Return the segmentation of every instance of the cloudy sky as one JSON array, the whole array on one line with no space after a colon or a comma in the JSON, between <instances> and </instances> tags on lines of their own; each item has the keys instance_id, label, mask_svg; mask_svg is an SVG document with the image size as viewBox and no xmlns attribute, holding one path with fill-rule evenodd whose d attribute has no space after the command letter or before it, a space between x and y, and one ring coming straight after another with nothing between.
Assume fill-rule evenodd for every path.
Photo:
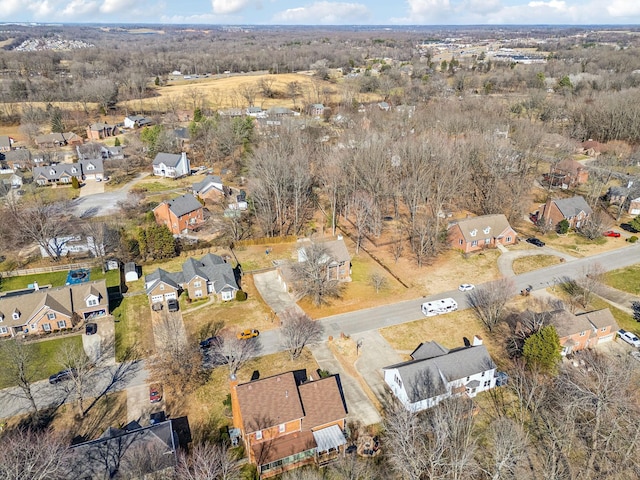
<instances>
[{"instance_id":1,"label":"cloudy sky","mask_svg":"<svg viewBox=\"0 0 640 480\"><path fill-rule=\"evenodd\" d=\"M640 24L640 0L394 0L351 0L341 1L319 0L0 0L0 21L35 22L152 23L251 24L342 25L398 25L533 24Z\"/></svg>"}]
</instances>

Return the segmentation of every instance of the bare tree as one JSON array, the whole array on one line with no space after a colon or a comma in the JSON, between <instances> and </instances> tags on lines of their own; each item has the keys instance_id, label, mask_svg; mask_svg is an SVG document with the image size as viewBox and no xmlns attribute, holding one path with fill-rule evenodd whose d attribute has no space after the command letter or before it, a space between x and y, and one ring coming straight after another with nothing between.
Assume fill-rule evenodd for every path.
<instances>
[{"instance_id":1,"label":"bare tree","mask_svg":"<svg viewBox=\"0 0 640 480\"><path fill-rule=\"evenodd\" d=\"M490 333L502 319L505 312L506 303L514 296L515 290L515 283L510 279L505 278L490 282L471 291L468 296L468 301L474 312L478 318L486 327Z\"/></svg>"},{"instance_id":2,"label":"bare tree","mask_svg":"<svg viewBox=\"0 0 640 480\"><path fill-rule=\"evenodd\" d=\"M372 480L382 478L385 473L381 472L382 468L374 465L366 459L359 458L356 454L341 457L329 466L329 478L332 480Z\"/></svg>"},{"instance_id":3,"label":"bare tree","mask_svg":"<svg viewBox=\"0 0 640 480\"><path fill-rule=\"evenodd\" d=\"M211 346L210 350L215 362L227 364L230 374L233 375L249 360L259 354L260 350L260 346L259 341L255 338L244 340L232 335L223 335Z\"/></svg>"},{"instance_id":4,"label":"bare tree","mask_svg":"<svg viewBox=\"0 0 640 480\"><path fill-rule=\"evenodd\" d=\"M375 289L376 295L379 291L387 286L387 278L381 274L376 272L370 275L369 280L369 284Z\"/></svg>"},{"instance_id":5,"label":"bare tree","mask_svg":"<svg viewBox=\"0 0 640 480\"><path fill-rule=\"evenodd\" d=\"M583 269L583 274L575 281L580 290L579 295L581 304L584 309L591 301L594 293L596 293L601 286L605 273L604 267L598 263L594 263L587 266Z\"/></svg>"},{"instance_id":6,"label":"bare tree","mask_svg":"<svg viewBox=\"0 0 640 480\"><path fill-rule=\"evenodd\" d=\"M89 236L92 240L93 252L97 259L99 259L102 270L105 273L106 263L106 256L107 252L113 250L114 246L119 243L119 234L117 229L110 227L107 223L100 221L86 221L82 227L87 238L87 242L89 242Z\"/></svg>"},{"instance_id":7,"label":"bare tree","mask_svg":"<svg viewBox=\"0 0 640 480\"><path fill-rule=\"evenodd\" d=\"M30 404L33 412L37 414L38 410L33 393L32 388L35 381L39 379L39 374L42 367L40 360L33 349L28 345L15 339L11 339L0 342L0 363L4 367L0 369L0 376L4 384L13 385L17 386L20 391L22 397L26 399Z\"/></svg>"},{"instance_id":8,"label":"bare tree","mask_svg":"<svg viewBox=\"0 0 640 480\"><path fill-rule=\"evenodd\" d=\"M58 352L58 363L66 370L70 372L69 378L70 380L64 387L70 386L69 393L73 393L77 402L78 413L82 418L87 412L84 407L84 402L88 395L95 381L94 374L95 374L93 362L88 358L81 345L66 345Z\"/></svg>"},{"instance_id":9,"label":"bare tree","mask_svg":"<svg viewBox=\"0 0 640 480\"><path fill-rule=\"evenodd\" d=\"M292 360L297 359L301 354L304 348L307 344L320 341L323 329L320 323L313 320L303 312L295 307L280 314L282 325L280 332L282 341L282 345L290 354Z\"/></svg>"},{"instance_id":10,"label":"bare tree","mask_svg":"<svg viewBox=\"0 0 640 480\"><path fill-rule=\"evenodd\" d=\"M6 479L45 480L65 480L70 478L70 468L73 463L73 454L68 448L68 444L61 436L49 431L37 433L33 431L15 430L0 436L0 478Z\"/></svg>"},{"instance_id":11,"label":"bare tree","mask_svg":"<svg viewBox=\"0 0 640 480\"><path fill-rule=\"evenodd\" d=\"M589 217L580 227L578 230L580 234L591 240L601 237L603 233L608 229L612 222L609 216L605 212L598 210L593 213Z\"/></svg>"},{"instance_id":12,"label":"bare tree","mask_svg":"<svg viewBox=\"0 0 640 480\"><path fill-rule=\"evenodd\" d=\"M343 287L342 283L336 278L334 270L329 268L335 260L326 246L321 243L312 242L304 247L304 261L296 263L291 266L295 289L299 297L310 297L315 305L327 304L330 298L338 298L341 294Z\"/></svg>"},{"instance_id":13,"label":"bare tree","mask_svg":"<svg viewBox=\"0 0 640 480\"><path fill-rule=\"evenodd\" d=\"M250 107L255 105L255 101L257 94L257 90L254 85L250 83L246 83L238 87L236 91L237 95L244 99Z\"/></svg>"},{"instance_id":14,"label":"bare tree","mask_svg":"<svg viewBox=\"0 0 640 480\"><path fill-rule=\"evenodd\" d=\"M241 471L241 466L237 461L233 453L225 446L213 444L207 442L205 443L196 445L192 450L189 455L181 454L179 460L176 470L176 476L177 480L238 480L242 478Z\"/></svg>"},{"instance_id":15,"label":"bare tree","mask_svg":"<svg viewBox=\"0 0 640 480\"><path fill-rule=\"evenodd\" d=\"M489 424L489 432L491 440L490 444L492 448L488 449L488 455L482 455L482 459L486 461L486 466L482 469L490 480L503 480L518 478L517 472L518 467L521 461L525 460L528 443L526 434L519 425L507 417L500 417Z\"/></svg>"}]
</instances>

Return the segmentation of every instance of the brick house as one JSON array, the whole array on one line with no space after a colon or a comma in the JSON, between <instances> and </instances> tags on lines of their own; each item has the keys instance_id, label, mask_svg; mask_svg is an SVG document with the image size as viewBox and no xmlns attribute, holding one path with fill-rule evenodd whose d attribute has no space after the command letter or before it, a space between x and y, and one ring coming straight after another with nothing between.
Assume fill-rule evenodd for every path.
<instances>
[{"instance_id":1,"label":"brick house","mask_svg":"<svg viewBox=\"0 0 640 480\"><path fill-rule=\"evenodd\" d=\"M112 125L104 123L94 123L87 127L86 132L88 140L99 140L110 137L115 136L119 134L119 129L116 125Z\"/></svg>"},{"instance_id":2,"label":"brick house","mask_svg":"<svg viewBox=\"0 0 640 480\"><path fill-rule=\"evenodd\" d=\"M7 337L19 334L34 335L73 328L80 322L107 315L109 311L109 307L106 280L101 280L55 288L39 288L36 283L33 290L23 294L7 296L0 296L0 337Z\"/></svg>"},{"instance_id":3,"label":"brick house","mask_svg":"<svg viewBox=\"0 0 640 480\"><path fill-rule=\"evenodd\" d=\"M215 295L223 301L233 300L239 288L233 267L220 256L212 254L207 254L199 260L190 257L183 263L181 272L168 272L162 269L158 269L145 277L145 288L151 304L161 302L170 298L177 298L181 290L186 291L191 299L201 298L211 295Z\"/></svg>"},{"instance_id":4,"label":"brick house","mask_svg":"<svg viewBox=\"0 0 640 480\"><path fill-rule=\"evenodd\" d=\"M619 328L613 316L608 308L599 310L575 315L565 310L556 310L548 313L548 322L555 327L559 337L562 348L561 354L565 355L596 346L613 340L617 331Z\"/></svg>"},{"instance_id":5,"label":"brick house","mask_svg":"<svg viewBox=\"0 0 640 480\"><path fill-rule=\"evenodd\" d=\"M191 194L185 194L171 200L163 202L153 209L154 216L156 221L159 225L166 225L173 234L177 235L196 228L200 226L204 221L203 205Z\"/></svg>"},{"instance_id":6,"label":"brick house","mask_svg":"<svg viewBox=\"0 0 640 480\"><path fill-rule=\"evenodd\" d=\"M517 234L510 225L505 215L501 214L494 214L468 218L456 222L449 226L448 231L448 241L451 247L455 249L459 249L466 253L482 250L484 248L496 247L498 244L507 245L515 244L517 238Z\"/></svg>"},{"instance_id":7,"label":"brick house","mask_svg":"<svg viewBox=\"0 0 640 480\"><path fill-rule=\"evenodd\" d=\"M319 244L326 247L327 251L330 256L329 262L321 261L326 264L326 274L328 278L338 280L342 282L351 281L351 257L342 237L338 236L337 240L324 241ZM305 247L298 248L298 262L303 262L307 261Z\"/></svg>"},{"instance_id":8,"label":"brick house","mask_svg":"<svg viewBox=\"0 0 640 480\"><path fill-rule=\"evenodd\" d=\"M549 173L544 175L544 179L547 185L550 181L552 186L557 186L563 188L569 188L584 184L588 181L588 171L583 164L571 158L568 158L561 161L553 167Z\"/></svg>"},{"instance_id":9,"label":"brick house","mask_svg":"<svg viewBox=\"0 0 640 480\"><path fill-rule=\"evenodd\" d=\"M584 223L592 215L593 211L582 196L574 196L574 197L563 199L548 199L546 203L541 210L540 214L540 218L551 223L554 227L565 218L569 223L570 228L577 229L581 227Z\"/></svg>"},{"instance_id":10,"label":"brick house","mask_svg":"<svg viewBox=\"0 0 640 480\"><path fill-rule=\"evenodd\" d=\"M347 408L338 374L313 381L305 375L305 370L289 372L239 385L234 376L231 380L231 396L234 428L238 429L250 461L257 467L260 478L267 478L304 465L313 463L324 465L337 458L344 449L346 440L343 432L346 426Z\"/></svg>"},{"instance_id":11,"label":"brick house","mask_svg":"<svg viewBox=\"0 0 640 480\"><path fill-rule=\"evenodd\" d=\"M192 185L192 190L194 194L204 199L205 198L213 200L217 200L225 195L224 190L223 182L220 176L207 175L203 180Z\"/></svg>"}]
</instances>

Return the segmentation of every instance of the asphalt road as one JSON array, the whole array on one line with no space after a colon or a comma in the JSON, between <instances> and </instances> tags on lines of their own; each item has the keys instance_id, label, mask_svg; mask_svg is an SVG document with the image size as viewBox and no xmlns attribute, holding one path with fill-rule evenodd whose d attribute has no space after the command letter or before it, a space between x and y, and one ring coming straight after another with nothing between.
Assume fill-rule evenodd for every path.
<instances>
[{"instance_id":1,"label":"asphalt road","mask_svg":"<svg viewBox=\"0 0 640 480\"><path fill-rule=\"evenodd\" d=\"M460 309L469 308L466 299L467 294L456 290L430 296L323 318L319 320L324 328L323 338L330 336L337 337L342 333L350 335L408 322L423 318L420 308L422 303L440 298L452 297L457 301ZM640 244L634 244L612 251L511 277L515 284L516 292L530 286L535 290L543 289L570 279L582 276L589 265L600 264L604 270L609 271L632 265L640 262ZM119 365L96 369L93 389L86 396L96 395L106 390L115 391L144 384L147 380L147 372L144 367L144 363L140 361L133 365L130 370L124 374L118 372ZM55 385L51 385L46 380L35 383L34 390L37 404L40 408L60 405L70 398L69 385L65 382ZM30 404L20 395L19 389L11 388L0 391L0 419L27 412ZM282 351L279 329L262 332L259 338L261 345L260 356ZM465 279L461 278L459 283L465 283Z\"/></svg>"},{"instance_id":2,"label":"asphalt road","mask_svg":"<svg viewBox=\"0 0 640 480\"><path fill-rule=\"evenodd\" d=\"M71 206L71 210L72 214L81 218L90 218L104 216L110 214L114 214L118 213L120 209L118 203L126 200L128 194L132 187L139 181L149 175L149 173L143 173L118 189L102 193L98 193L86 196L82 196L73 200Z\"/></svg>"}]
</instances>

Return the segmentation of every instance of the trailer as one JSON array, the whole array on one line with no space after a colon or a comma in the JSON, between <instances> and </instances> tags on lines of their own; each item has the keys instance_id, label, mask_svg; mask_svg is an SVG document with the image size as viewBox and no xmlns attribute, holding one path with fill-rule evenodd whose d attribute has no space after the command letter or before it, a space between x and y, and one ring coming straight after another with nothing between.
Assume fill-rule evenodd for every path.
<instances>
[{"instance_id":1,"label":"trailer","mask_svg":"<svg viewBox=\"0 0 640 480\"><path fill-rule=\"evenodd\" d=\"M444 314L454 311L458 309L458 305L456 301L452 298L445 298L430 302L426 302L422 304L421 309L423 314L428 317L437 315Z\"/></svg>"}]
</instances>

